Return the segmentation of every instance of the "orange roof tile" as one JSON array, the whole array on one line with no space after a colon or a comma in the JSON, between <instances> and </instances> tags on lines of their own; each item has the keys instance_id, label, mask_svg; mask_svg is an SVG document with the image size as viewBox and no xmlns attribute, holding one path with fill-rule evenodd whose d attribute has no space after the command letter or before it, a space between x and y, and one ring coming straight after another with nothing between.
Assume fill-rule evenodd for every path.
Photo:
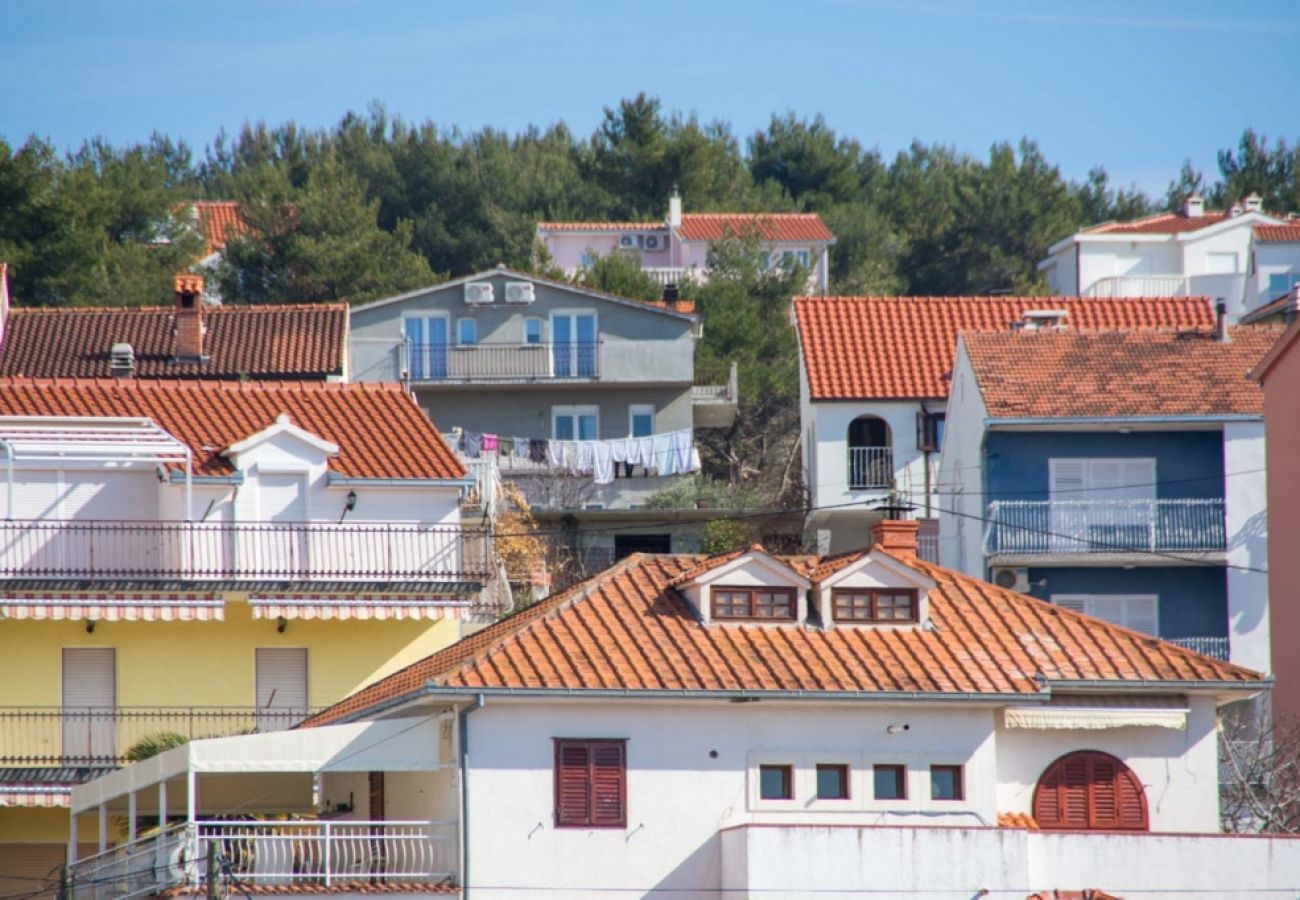
<instances>
[{"instance_id":1,"label":"orange roof tile","mask_svg":"<svg viewBox=\"0 0 1300 900\"><path fill-rule=\"evenodd\" d=\"M946 398L958 335L962 330L1007 331L1030 310L1066 310L1068 324L1081 328L1212 327L1215 318L1209 298L1084 299L1075 297L801 297L793 303L812 400Z\"/></svg>"},{"instance_id":2,"label":"orange roof tile","mask_svg":"<svg viewBox=\"0 0 1300 900\"><path fill-rule=\"evenodd\" d=\"M399 385L357 384L121 380L41 380L0 378L0 415L147 417L191 448L195 475L228 475L234 469L222 454L225 448L272 425L281 413L287 413L292 423L340 447L340 452L327 463L338 475L361 478L440 479L464 477L465 470L425 414Z\"/></svg>"},{"instance_id":3,"label":"orange roof tile","mask_svg":"<svg viewBox=\"0 0 1300 900\"><path fill-rule=\"evenodd\" d=\"M1020 812L1012 813L998 813L997 820L998 827L1034 830L1038 830L1039 826L1031 814Z\"/></svg>"},{"instance_id":4,"label":"orange roof tile","mask_svg":"<svg viewBox=\"0 0 1300 900\"><path fill-rule=\"evenodd\" d=\"M1282 328L1268 326L1232 327L1228 343L1218 341L1210 331L1183 332L1161 331L1090 332L1042 330L1013 333L970 333L962 336L988 415L993 418L1263 415L1263 395L1260 386L1246 377L1282 333Z\"/></svg>"},{"instance_id":5,"label":"orange roof tile","mask_svg":"<svg viewBox=\"0 0 1300 900\"><path fill-rule=\"evenodd\" d=\"M1300 224L1284 224L1282 225L1257 225L1253 230L1254 239L1258 242L1265 243L1293 243L1300 242Z\"/></svg>"},{"instance_id":6,"label":"orange roof tile","mask_svg":"<svg viewBox=\"0 0 1300 900\"><path fill-rule=\"evenodd\" d=\"M222 249L231 236L247 233L248 229L239 212L239 204L232 201L196 201L190 204L192 208L201 232L207 240L207 256Z\"/></svg>"},{"instance_id":7,"label":"orange roof tile","mask_svg":"<svg viewBox=\"0 0 1300 900\"><path fill-rule=\"evenodd\" d=\"M913 558L891 557L937 582L929 594L930 627L907 630L844 626L823 630L795 624L706 626L698 620L672 583L707 560L699 555L634 555L600 574L367 687L308 721L312 726L334 721L420 693L426 685L465 690L528 690L646 692L798 692L821 695L868 693L1022 694L1042 692L1043 682L1099 681L1214 682L1238 686L1260 684L1262 675ZM776 557L798 572L812 573L821 561L815 556Z\"/></svg>"},{"instance_id":8,"label":"orange roof tile","mask_svg":"<svg viewBox=\"0 0 1300 900\"><path fill-rule=\"evenodd\" d=\"M202 363L174 363L174 308L18 308L10 310L0 346L0 376L23 376L45 378L89 378L109 376L109 350L114 343L129 343L134 350L138 377L202 378L315 379L343 375L349 313L345 304L204 307L202 313L205 326L204 351L210 359Z\"/></svg>"},{"instance_id":9,"label":"orange roof tile","mask_svg":"<svg viewBox=\"0 0 1300 900\"><path fill-rule=\"evenodd\" d=\"M697 213L683 215L678 232L682 239L688 241L708 241L747 235L752 230L759 239L792 242L799 241L827 242L833 240L833 235L817 213Z\"/></svg>"},{"instance_id":10,"label":"orange roof tile","mask_svg":"<svg viewBox=\"0 0 1300 900\"><path fill-rule=\"evenodd\" d=\"M1123 221L1107 222L1085 229L1081 233L1086 235L1109 234L1172 234L1192 232L1216 225L1228 218L1227 213L1223 211L1206 211L1202 216L1190 217L1181 212L1170 212L1157 214L1133 220Z\"/></svg>"}]
</instances>

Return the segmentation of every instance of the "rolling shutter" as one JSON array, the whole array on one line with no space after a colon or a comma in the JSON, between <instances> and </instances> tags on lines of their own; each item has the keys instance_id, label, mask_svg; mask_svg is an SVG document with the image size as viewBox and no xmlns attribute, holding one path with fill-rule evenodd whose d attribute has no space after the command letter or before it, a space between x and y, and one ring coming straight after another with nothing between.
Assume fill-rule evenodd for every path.
<instances>
[{"instance_id":1,"label":"rolling shutter","mask_svg":"<svg viewBox=\"0 0 1300 900\"><path fill-rule=\"evenodd\" d=\"M590 751L587 742L576 742L562 741L557 743L556 778L556 824L571 826L589 824L588 814L590 795L588 777L590 762Z\"/></svg>"},{"instance_id":2,"label":"rolling shutter","mask_svg":"<svg viewBox=\"0 0 1300 900\"><path fill-rule=\"evenodd\" d=\"M1118 759L1096 751L1082 751L1060 758L1049 767L1040 780L1033 799L1033 816L1040 827L1047 829L1080 830L1148 830L1147 811L1142 787L1133 772Z\"/></svg>"},{"instance_id":3,"label":"rolling shutter","mask_svg":"<svg viewBox=\"0 0 1300 900\"><path fill-rule=\"evenodd\" d=\"M62 650L62 756L84 764L111 762L117 757L116 718L115 650L111 648L71 648Z\"/></svg>"},{"instance_id":4,"label":"rolling shutter","mask_svg":"<svg viewBox=\"0 0 1300 900\"><path fill-rule=\"evenodd\" d=\"M308 705L307 664L308 657L306 648L256 648L255 653L257 721L259 731L283 730L289 728L305 717Z\"/></svg>"},{"instance_id":5,"label":"rolling shutter","mask_svg":"<svg viewBox=\"0 0 1300 900\"><path fill-rule=\"evenodd\" d=\"M557 826L622 827L626 822L625 742L612 740L577 741L562 740L556 742L555 818Z\"/></svg>"}]
</instances>

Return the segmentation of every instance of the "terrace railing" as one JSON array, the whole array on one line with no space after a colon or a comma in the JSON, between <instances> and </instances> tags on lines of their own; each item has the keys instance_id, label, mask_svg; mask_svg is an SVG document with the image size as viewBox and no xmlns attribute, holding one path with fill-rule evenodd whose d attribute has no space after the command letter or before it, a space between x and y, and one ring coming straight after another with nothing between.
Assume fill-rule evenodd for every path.
<instances>
[{"instance_id":1,"label":"terrace railing","mask_svg":"<svg viewBox=\"0 0 1300 900\"><path fill-rule=\"evenodd\" d=\"M1222 499L1171 499L1163 500L1025 501L995 501L989 504L985 540L985 553L992 555L1104 554L1146 553L1212 553L1226 550L1224 507Z\"/></svg>"},{"instance_id":2,"label":"terrace railing","mask_svg":"<svg viewBox=\"0 0 1300 900\"><path fill-rule=\"evenodd\" d=\"M0 520L0 578L183 579L429 581L480 580L488 574L491 555L487 531L470 527L390 523L229 523L140 521Z\"/></svg>"},{"instance_id":3,"label":"terrace railing","mask_svg":"<svg viewBox=\"0 0 1300 900\"><path fill-rule=\"evenodd\" d=\"M849 490L878 489L887 489L893 486L894 472L892 448L887 446L850 446L848 450L847 466L849 486Z\"/></svg>"},{"instance_id":4,"label":"terrace railing","mask_svg":"<svg viewBox=\"0 0 1300 900\"><path fill-rule=\"evenodd\" d=\"M581 379L596 379L600 378L601 346L600 341L569 341L548 343L485 343L466 345L406 343L405 347L406 361L405 369L411 381L428 382L558 381Z\"/></svg>"}]
</instances>

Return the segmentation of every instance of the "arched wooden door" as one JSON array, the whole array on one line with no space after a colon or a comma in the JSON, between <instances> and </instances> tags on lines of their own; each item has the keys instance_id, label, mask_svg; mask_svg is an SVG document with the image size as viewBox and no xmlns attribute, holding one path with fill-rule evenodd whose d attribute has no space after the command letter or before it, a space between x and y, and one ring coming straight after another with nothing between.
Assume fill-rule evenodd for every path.
<instances>
[{"instance_id":1,"label":"arched wooden door","mask_svg":"<svg viewBox=\"0 0 1300 900\"><path fill-rule=\"evenodd\" d=\"M1098 751L1081 751L1062 756L1050 765L1039 779L1033 798L1033 815L1039 827L1046 829L1148 831L1149 823L1144 790L1136 775L1119 759Z\"/></svg>"}]
</instances>

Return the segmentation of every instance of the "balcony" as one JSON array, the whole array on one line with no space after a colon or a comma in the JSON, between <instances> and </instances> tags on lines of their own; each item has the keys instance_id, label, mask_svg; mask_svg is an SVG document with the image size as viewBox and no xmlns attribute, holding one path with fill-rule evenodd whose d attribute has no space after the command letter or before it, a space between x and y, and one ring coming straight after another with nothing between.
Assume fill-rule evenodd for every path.
<instances>
[{"instance_id":1,"label":"balcony","mask_svg":"<svg viewBox=\"0 0 1300 900\"><path fill-rule=\"evenodd\" d=\"M485 529L458 526L384 523L364 524L310 522L265 523L9 520L0 522L0 579L191 580L281 581L452 582L484 580L492 569L490 537Z\"/></svg>"},{"instance_id":2,"label":"balcony","mask_svg":"<svg viewBox=\"0 0 1300 900\"><path fill-rule=\"evenodd\" d=\"M996 563L1040 562L1047 557L1068 560L1107 562L1116 559L1147 558L1157 554L1164 565L1181 558L1190 561L1220 561L1227 550L1223 500L1219 499L1175 499L1165 500L1025 501L995 501L988 505L984 552Z\"/></svg>"},{"instance_id":3,"label":"balcony","mask_svg":"<svg viewBox=\"0 0 1300 900\"><path fill-rule=\"evenodd\" d=\"M1230 661L1230 639L1226 636L1196 636L1194 637L1170 638L1161 638L1168 642L1208 657L1224 661Z\"/></svg>"},{"instance_id":4,"label":"balcony","mask_svg":"<svg viewBox=\"0 0 1300 900\"><path fill-rule=\"evenodd\" d=\"M1133 275L1104 277L1095 281L1085 289L1083 296L1097 298L1160 297L1187 296L1191 294L1189 276L1171 274L1169 275Z\"/></svg>"},{"instance_id":5,"label":"balcony","mask_svg":"<svg viewBox=\"0 0 1300 900\"><path fill-rule=\"evenodd\" d=\"M399 892L411 897L449 894L457 858L455 821L356 821L304 819L283 821L197 821L171 827L149 837L129 842L77 862L71 870L73 900L88 900L155 895L175 886L207 887L207 864L210 851L221 877L217 895L238 894L246 888L259 893L336 894L355 886L357 893Z\"/></svg>"},{"instance_id":6,"label":"balcony","mask_svg":"<svg viewBox=\"0 0 1300 900\"><path fill-rule=\"evenodd\" d=\"M695 373L695 383L692 387L691 394L694 427L699 428L728 428L734 423L738 410L738 367L734 362L728 367L697 367Z\"/></svg>"},{"instance_id":7,"label":"balcony","mask_svg":"<svg viewBox=\"0 0 1300 900\"><path fill-rule=\"evenodd\" d=\"M192 739L287 730L316 711L307 709L235 707L120 707L114 708L4 707L0 709L0 766L31 766L108 767L126 764L128 751L141 740L163 734Z\"/></svg>"},{"instance_id":8,"label":"balcony","mask_svg":"<svg viewBox=\"0 0 1300 900\"><path fill-rule=\"evenodd\" d=\"M848 470L848 485L850 490L886 490L892 487L894 482L894 472L892 448L888 446L849 446L847 464Z\"/></svg>"},{"instance_id":9,"label":"balcony","mask_svg":"<svg viewBox=\"0 0 1300 900\"><path fill-rule=\"evenodd\" d=\"M423 344L405 343L403 371L411 382L429 384L566 382L599 380L601 367L601 341L573 341L557 343L485 343L469 345Z\"/></svg>"}]
</instances>

